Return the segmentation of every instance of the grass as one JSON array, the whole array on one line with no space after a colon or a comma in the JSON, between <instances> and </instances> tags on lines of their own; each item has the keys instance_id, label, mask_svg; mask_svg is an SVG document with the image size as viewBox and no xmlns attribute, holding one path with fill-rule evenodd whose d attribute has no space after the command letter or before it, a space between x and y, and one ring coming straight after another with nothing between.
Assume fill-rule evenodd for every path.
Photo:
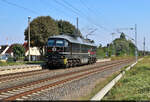
<instances>
[{"instance_id":1,"label":"grass","mask_svg":"<svg viewBox=\"0 0 150 102\"><path fill-rule=\"evenodd\" d=\"M136 58L133 56L113 56L112 55L111 60L118 60L125 59Z\"/></svg>"},{"instance_id":2,"label":"grass","mask_svg":"<svg viewBox=\"0 0 150 102\"><path fill-rule=\"evenodd\" d=\"M33 61L29 62L25 62L25 64L41 64L45 62L43 61Z\"/></svg>"},{"instance_id":3,"label":"grass","mask_svg":"<svg viewBox=\"0 0 150 102\"><path fill-rule=\"evenodd\" d=\"M1 62L0 60L0 66L7 66L18 65L22 65L26 63L24 62Z\"/></svg>"},{"instance_id":4,"label":"grass","mask_svg":"<svg viewBox=\"0 0 150 102\"><path fill-rule=\"evenodd\" d=\"M0 61L0 66L9 66L18 65L31 64L42 64L44 62L42 61L36 61L26 62L28 61L20 62L4 62Z\"/></svg>"},{"instance_id":5,"label":"grass","mask_svg":"<svg viewBox=\"0 0 150 102\"><path fill-rule=\"evenodd\" d=\"M104 100L150 100L150 62L149 64L150 60L150 57L146 57L141 61L134 67L129 71L127 72L126 73L123 77L111 90L103 99Z\"/></svg>"}]
</instances>

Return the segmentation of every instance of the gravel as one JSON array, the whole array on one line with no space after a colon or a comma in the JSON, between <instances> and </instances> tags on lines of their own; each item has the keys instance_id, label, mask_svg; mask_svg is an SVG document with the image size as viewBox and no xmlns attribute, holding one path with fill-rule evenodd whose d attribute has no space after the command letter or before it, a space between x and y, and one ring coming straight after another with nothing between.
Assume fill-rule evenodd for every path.
<instances>
[{"instance_id":1,"label":"gravel","mask_svg":"<svg viewBox=\"0 0 150 102\"><path fill-rule=\"evenodd\" d=\"M78 99L78 97L84 96L90 93L91 91L99 81L112 74L117 71L119 71L124 65L125 67L125 64L118 67L114 67L113 69L102 72L99 72L95 74L89 76L85 78L82 78L78 80L73 81L52 89L50 89L44 92L40 93L37 95L32 95L27 99L30 100L67 100Z\"/></svg>"}]
</instances>

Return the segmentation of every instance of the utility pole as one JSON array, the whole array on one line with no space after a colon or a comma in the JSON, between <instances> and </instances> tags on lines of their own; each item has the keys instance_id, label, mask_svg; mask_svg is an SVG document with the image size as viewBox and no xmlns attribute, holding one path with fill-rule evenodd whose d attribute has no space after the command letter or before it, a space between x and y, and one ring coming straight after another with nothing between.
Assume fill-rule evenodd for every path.
<instances>
[{"instance_id":1,"label":"utility pole","mask_svg":"<svg viewBox=\"0 0 150 102\"><path fill-rule=\"evenodd\" d=\"M29 53L28 52L29 56L29 63L31 61L30 50L30 21L31 17L29 15L28 20L28 28L29 26L28 31L28 41Z\"/></svg>"},{"instance_id":2,"label":"utility pole","mask_svg":"<svg viewBox=\"0 0 150 102\"><path fill-rule=\"evenodd\" d=\"M144 36L143 48L143 56L145 56L145 38Z\"/></svg>"},{"instance_id":3,"label":"utility pole","mask_svg":"<svg viewBox=\"0 0 150 102\"><path fill-rule=\"evenodd\" d=\"M78 28L78 16L77 19L77 35L79 35Z\"/></svg>"},{"instance_id":4,"label":"utility pole","mask_svg":"<svg viewBox=\"0 0 150 102\"><path fill-rule=\"evenodd\" d=\"M136 45L135 51L136 63L138 59L138 55L137 50L138 50L137 45L137 25L135 23L135 47Z\"/></svg>"},{"instance_id":5,"label":"utility pole","mask_svg":"<svg viewBox=\"0 0 150 102\"><path fill-rule=\"evenodd\" d=\"M111 33L112 35L112 55L114 55L114 48L113 37L115 33Z\"/></svg>"}]
</instances>

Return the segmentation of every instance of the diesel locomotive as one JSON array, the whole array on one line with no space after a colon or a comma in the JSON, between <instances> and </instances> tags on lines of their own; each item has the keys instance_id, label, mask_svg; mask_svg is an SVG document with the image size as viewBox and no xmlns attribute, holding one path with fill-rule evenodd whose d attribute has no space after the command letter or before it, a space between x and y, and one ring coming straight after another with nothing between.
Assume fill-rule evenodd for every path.
<instances>
[{"instance_id":1,"label":"diesel locomotive","mask_svg":"<svg viewBox=\"0 0 150 102\"><path fill-rule=\"evenodd\" d=\"M87 39L85 39L81 37L70 36L63 34L64 35L60 35L49 37L48 40L46 50L46 62L48 66L62 66L67 68L68 67L72 67L81 65L85 64L89 64L96 63L96 48L97 48L95 44L91 40Z\"/></svg>"}]
</instances>

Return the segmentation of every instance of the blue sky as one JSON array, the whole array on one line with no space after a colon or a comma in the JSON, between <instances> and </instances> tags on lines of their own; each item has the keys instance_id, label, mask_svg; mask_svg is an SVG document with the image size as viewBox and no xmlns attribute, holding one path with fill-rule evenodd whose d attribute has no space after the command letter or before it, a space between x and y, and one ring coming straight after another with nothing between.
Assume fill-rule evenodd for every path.
<instances>
[{"instance_id":1,"label":"blue sky","mask_svg":"<svg viewBox=\"0 0 150 102\"><path fill-rule=\"evenodd\" d=\"M0 0L0 13L1 11L0 20L0 45L5 44L19 43L23 43L24 41L24 31L27 26L27 17L31 15L31 20L37 17L38 16L45 16L49 15L55 19L61 19L69 21L73 24L76 25L76 17L80 18L79 19L79 28L83 34L84 37L87 34L93 30L90 29L98 29L91 36L87 36L91 39L93 39L96 43L98 46L100 42L103 46L112 41L112 38L111 33L116 32L117 27L118 28L125 28L134 27L134 24L137 24L138 42L138 47L139 49L143 49L143 40L145 36L146 38L146 50L150 49L149 48L148 44L150 43L150 39L149 41L150 35L150 28L149 30L150 24L150 14L149 9L150 11L150 0ZM133 38L134 38L134 31L126 30L121 30L124 32L129 36ZM113 38L117 38L120 34L116 34Z\"/></svg>"}]
</instances>

